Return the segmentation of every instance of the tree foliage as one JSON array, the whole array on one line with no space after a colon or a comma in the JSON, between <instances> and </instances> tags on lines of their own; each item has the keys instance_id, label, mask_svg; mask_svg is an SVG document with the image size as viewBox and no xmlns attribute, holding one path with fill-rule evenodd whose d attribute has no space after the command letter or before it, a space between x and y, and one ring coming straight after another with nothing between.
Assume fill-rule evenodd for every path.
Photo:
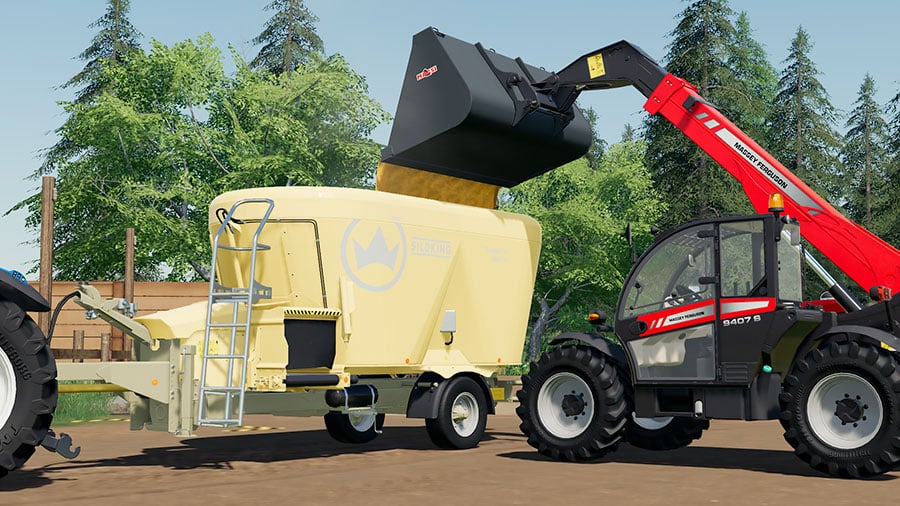
<instances>
[{"instance_id":1,"label":"tree foliage","mask_svg":"<svg viewBox=\"0 0 900 506\"><path fill-rule=\"evenodd\" d=\"M751 37L752 33L746 15L740 16L737 29L732 21L734 13L726 0L700 0L691 3L680 15L677 26L671 33L672 40L665 61L667 70L697 86L699 94L714 104L728 117L752 131L760 128L767 109L760 105L772 86L772 72L765 62L758 59L764 50ZM698 147L661 116L652 116L646 121L647 163L659 191L670 208L663 224L670 226L690 219L750 212L750 207L738 184Z\"/></svg>"},{"instance_id":2,"label":"tree foliage","mask_svg":"<svg viewBox=\"0 0 900 506\"><path fill-rule=\"evenodd\" d=\"M366 137L386 116L379 105L366 96L366 83L338 56L313 62L281 76L253 70L238 58L236 75L225 75L222 56L209 35L168 46L153 41L150 51L133 50L122 64L101 66L100 83L116 82L114 91L107 89L92 102L70 102L63 105L70 116L59 132L72 142L72 149L56 162L58 198L56 203L55 272L57 279L115 279L121 277L124 260L124 228L135 227L140 243L134 265L140 279L190 280L207 276L210 252L206 227L208 202L221 191L252 186L341 184L359 186L369 182L378 160L378 146ZM28 226L36 228L40 221L40 202L36 196L19 204L29 208Z\"/></svg>"},{"instance_id":3,"label":"tree foliage","mask_svg":"<svg viewBox=\"0 0 900 506\"><path fill-rule=\"evenodd\" d=\"M781 73L778 85L779 89L771 119L769 151L790 170L818 193L833 203L839 203L845 188L841 178L840 161L838 157L841 145L841 137L834 128L838 118L838 113L830 101L829 95L818 78L820 74L810 56L813 45L806 31L800 26L791 43L785 69Z\"/></svg>"},{"instance_id":4,"label":"tree foliage","mask_svg":"<svg viewBox=\"0 0 900 506\"><path fill-rule=\"evenodd\" d=\"M649 228L661 215L665 208L655 190L643 162L645 142L621 142L610 147L596 170L590 168L586 159L581 159L510 189L503 207L508 210L529 215L537 219L543 227L542 249L535 289L529 357L535 358L544 336L551 333L583 327L586 311L599 307L609 309L615 306L619 290L630 267L631 257L629 247L620 235L629 221L643 245L649 241Z\"/></svg>"},{"instance_id":5,"label":"tree foliage","mask_svg":"<svg viewBox=\"0 0 900 506\"><path fill-rule=\"evenodd\" d=\"M250 63L250 67L265 69L274 74L291 73L317 57L321 57L324 52L324 43L315 30L315 23L319 20L304 4L303 0L273 0L265 9L275 12L265 25L264 29L252 42L263 46L256 57Z\"/></svg>"},{"instance_id":6,"label":"tree foliage","mask_svg":"<svg viewBox=\"0 0 900 506\"><path fill-rule=\"evenodd\" d=\"M91 43L77 58L87 62L84 68L63 85L64 87L83 86L76 94L75 101L80 103L89 102L97 98L103 89L103 85L108 84L101 77L101 71L103 66L122 64L130 52L139 48L139 40L142 35L133 27L127 15L130 9L130 0L107 0L107 9L104 15L91 24L89 28L99 28Z\"/></svg>"},{"instance_id":7,"label":"tree foliage","mask_svg":"<svg viewBox=\"0 0 900 506\"><path fill-rule=\"evenodd\" d=\"M890 193L887 183L888 156L888 126L882 114L882 109L875 97L877 91L874 79L867 73L860 87L854 107L850 112L845 125L848 129L843 141L843 148L841 157L845 174L844 180L848 182L849 190L846 197L847 201L846 206L852 219L873 230L880 228L879 217L875 212L886 207L884 203Z\"/></svg>"}]
</instances>

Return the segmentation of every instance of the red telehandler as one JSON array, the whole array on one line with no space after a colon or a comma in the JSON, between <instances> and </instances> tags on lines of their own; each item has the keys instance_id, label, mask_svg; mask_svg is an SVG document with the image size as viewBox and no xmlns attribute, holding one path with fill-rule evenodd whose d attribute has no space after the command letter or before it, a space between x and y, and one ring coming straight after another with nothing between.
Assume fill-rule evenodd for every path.
<instances>
[{"instance_id":1,"label":"red telehandler","mask_svg":"<svg viewBox=\"0 0 900 506\"><path fill-rule=\"evenodd\" d=\"M598 459L624 441L645 449L664 450L685 446L701 436L711 419L779 420L796 455L820 471L843 477L875 476L896 469L900 463L900 333L891 292L900 288L900 252L842 215L703 99L694 86L666 71L636 46L623 41L587 54L555 74L429 29L416 36L390 142L383 154L384 163L488 185L512 186L584 154L590 142L590 129L574 103L581 91L633 86L648 98L643 108L670 121L740 182L759 215L698 220L660 234L634 265L621 292L613 326L605 326L605 314L593 314L597 334L565 333L553 339L553 349L540 357L523 377L517 412L529 443L543 455L562 460ZM804 261L822 278L843 310L833 312L802 304L801 266ZM870 294L874 302L864 307L802 247L800 228L805 239Z\"/></svg>"}]
</instances>

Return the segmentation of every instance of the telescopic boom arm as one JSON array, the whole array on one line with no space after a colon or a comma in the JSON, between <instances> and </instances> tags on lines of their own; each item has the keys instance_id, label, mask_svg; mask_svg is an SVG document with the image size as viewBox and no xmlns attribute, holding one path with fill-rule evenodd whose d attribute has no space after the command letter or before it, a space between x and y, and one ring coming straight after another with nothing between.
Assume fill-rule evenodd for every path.
<instances>
[{"instance_id":1,"label":"telescopic boom arm","mask_svg":"<svg viewBox=\"0 0 900 506\"><path fill-rule=\"evenodd\" d=\"M736 178L758 213L768 212L768 196L776 191L784 195L785 213L800 220L806 239L866 291L875 286L886 286L897 292L900 288L900 251L862 227L846 218L738 128L711 104L704 100L690 83L667 72L638 48L625 41L619 42L583 56L556 74L534 85L538 92L547 95L546 103L552 103L561 109L571 106L581 91L632 85L648 98L643 108L651 114L660 114L681 131L727 171Z\"/></svg>"}]
</instances>

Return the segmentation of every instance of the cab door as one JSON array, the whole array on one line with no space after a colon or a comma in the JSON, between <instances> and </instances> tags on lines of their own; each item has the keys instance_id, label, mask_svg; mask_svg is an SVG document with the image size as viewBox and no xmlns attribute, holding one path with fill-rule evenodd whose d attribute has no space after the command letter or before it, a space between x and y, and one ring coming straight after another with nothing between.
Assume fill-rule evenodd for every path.
<instances>
[{"instance_id":1,"label":"cab door","mask_svg":"<svg viewBox=\"0 0 900 506\"><path fill-rule=\"evenodd\" d=\"M630 358L635 383L695 382L710 383L716 381L717 371L716 320L717 316L716 259L716 223L700 223L676 230L659 240L641 258L630 274L619 300L615 330Z\"/></svg>"}]
</instances>

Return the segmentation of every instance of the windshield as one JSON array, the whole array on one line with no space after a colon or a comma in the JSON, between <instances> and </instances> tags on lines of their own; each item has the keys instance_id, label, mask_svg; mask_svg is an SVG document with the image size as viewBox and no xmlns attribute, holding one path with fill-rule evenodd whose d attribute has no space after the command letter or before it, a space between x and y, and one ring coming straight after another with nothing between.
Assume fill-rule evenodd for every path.
<instances>
[{"instance_id":1,"label":"windshield","mask_svg":"<svg viewBox=\"0 0 900 506\"><path fill-rule=\"evenodd\" d=\"M714 262L714 235L712 225L704 224L684 230L669 237L661 244L655 247L642 261L630 279L630 284L626 289L620 308L619 318L626 318L651 312L679 303L685 303L684 298L692 302L713 298L713 284L700 285L700 277L711 277L715 275ZM705 237L698 237L700 231L706 231Z\"/></svg>"}]
</instances>

